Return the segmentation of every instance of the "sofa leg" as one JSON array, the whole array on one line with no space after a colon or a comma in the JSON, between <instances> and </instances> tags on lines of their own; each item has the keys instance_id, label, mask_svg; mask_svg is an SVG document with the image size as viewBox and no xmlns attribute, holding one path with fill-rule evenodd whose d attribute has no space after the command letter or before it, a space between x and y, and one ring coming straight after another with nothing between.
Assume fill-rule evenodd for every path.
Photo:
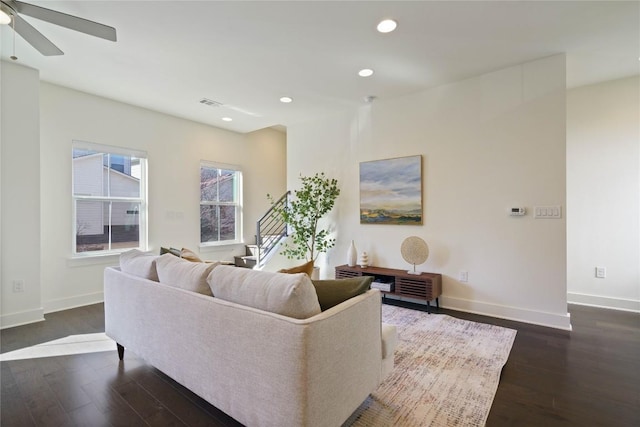
<instances>
[{"instance_id":1,"label":"sofa leg","mask_svg":"<svg viewBox=\"0 0 640 427\"><path fill-rule=\"evenodd\" d=\"M125 348L121 345L117 343L117 348L119 360L123 360L124 354L124 352Z\"/></svg>"}]
</instances>

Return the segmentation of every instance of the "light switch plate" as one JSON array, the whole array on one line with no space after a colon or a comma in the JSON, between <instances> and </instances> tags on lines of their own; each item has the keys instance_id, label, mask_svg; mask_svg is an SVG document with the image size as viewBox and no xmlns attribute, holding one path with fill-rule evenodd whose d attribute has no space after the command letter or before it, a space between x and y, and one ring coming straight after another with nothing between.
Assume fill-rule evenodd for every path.
<instances>
[{"instance_id":1,"label":"light switch plate","mask_svg":"<svg viewBox=\"0 0 640 427\"><path fill-rule=\"evenodd\" d=\"M554 206L534 206L534 219L562 219L562 207L558 205Z\"/></svg>"}]
</instances>

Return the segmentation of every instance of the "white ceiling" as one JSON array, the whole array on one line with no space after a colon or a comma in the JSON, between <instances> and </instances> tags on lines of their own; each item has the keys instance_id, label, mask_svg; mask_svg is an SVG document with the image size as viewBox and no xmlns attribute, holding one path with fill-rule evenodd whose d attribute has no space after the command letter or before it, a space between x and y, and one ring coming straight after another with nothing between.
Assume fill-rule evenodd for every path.
<instances>
[{"instance_id":1,"label":"white ceiling","mask_svg":"<svg viewBox=\"0 0 640 427\"><path fill-rule=\"evenodd\" d=\"M246 132L277 125L288 125L362 104L366 96L389 99L543 57L566 52L568 88L640 73L640 1L349 1L173 1L29 1L38 5L116 27L119 41L114 43L62 28L27 16L22 16L65 52L65 56L43 57L19 37L16 41L17 63L38 69L42 80L234 131ZM13 33L5 25L0 31L3 61L13 54ZM399 22L397 31L382 35L374 29L379 20L390 16ZM207 107L198 102L204 97L223 103L223 107ZM358 78L357 70L367 67L375 70L373 77ZM283 94L294 98L293 104L283 104L278 101ZM228 123L221 120L224 115L234 119Z\"/></svg>"}]
</instances>

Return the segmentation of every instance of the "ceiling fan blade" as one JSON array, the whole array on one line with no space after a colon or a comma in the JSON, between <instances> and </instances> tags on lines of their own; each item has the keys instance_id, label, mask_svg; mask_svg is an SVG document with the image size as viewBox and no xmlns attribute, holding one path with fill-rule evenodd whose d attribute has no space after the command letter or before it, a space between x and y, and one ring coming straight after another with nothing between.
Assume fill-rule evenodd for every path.
<instances>
[{"instance_id":1,"label":"ceiling fan blade","mask_svg":"<svg viewBox=\"0 0 640 427\"><path fill-rule=\"evenodd\" d=\"M63 55L64 53L54 44L37 30L18 15L14 15L13 18L15 21L15 31L25 40L29 43L42 54L46 56L50 56Z\"/></svg>"},{"instance_id":2,"label":"ceiling fan blade","mask_svg":"<svg viewBox=\"0 0 640 427\"><path fill-rule=\"evenodd\" d=\"M112 27L82 18L41 7L15 0L6 1L20 13L48 22L73 30L108 40L113 41L117 41L116 29Z\"/></svg>"}]
</instances>

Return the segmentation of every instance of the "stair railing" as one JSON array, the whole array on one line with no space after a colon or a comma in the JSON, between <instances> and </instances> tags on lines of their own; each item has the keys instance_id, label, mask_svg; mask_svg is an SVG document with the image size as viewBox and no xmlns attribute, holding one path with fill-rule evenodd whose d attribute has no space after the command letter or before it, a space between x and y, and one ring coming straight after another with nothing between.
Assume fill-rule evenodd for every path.
<instances>
[{"instance_id":1,"label":"stair railing","mask_svg":"<svg viewBox=\"0 0 640 427\"><path fill-rule=\"evenodd\" d=\"M287 206L290 190L273 203L269 210L258 220L256 225L257 267L262 268L272 254L272 252L278 245L282 239L288 235L287 225L278 213L280 209Z\"/></svg>"}]
</instances>

